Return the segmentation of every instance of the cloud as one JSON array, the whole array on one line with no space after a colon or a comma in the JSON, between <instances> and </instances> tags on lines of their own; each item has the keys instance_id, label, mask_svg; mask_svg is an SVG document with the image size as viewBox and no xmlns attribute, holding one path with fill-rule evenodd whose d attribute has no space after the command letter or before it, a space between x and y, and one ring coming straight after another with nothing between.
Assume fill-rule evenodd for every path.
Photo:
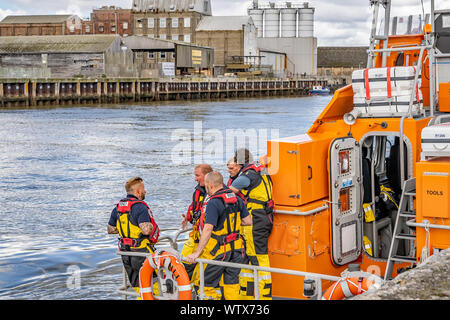
<instances>
[{"instance_id":1,"label":"cloud","mask_svg":"<svg viewBox=\"0 0 450 320\"><path fill-rule=\"evenodd\" d=\"M4 9L0 8L0 21L4 19L6 16L11 15L18 15L25 14L28 12L20 10L16 11L15 11L8 9Z\"/></svg>"},{"instance_id":2,"label":"cloud","mask_svg":"<svg viewBox=\"0 0 450 320\"><path fill-rule=\"evenodd\" d=\"M358 45L368 45L371 19L371 11L368 0L294 0L291 2L309 2L311 7L316 8L314 17L315 21L314 31L320 46L333 45L341 46ZM0 10L0 19L9 14L76 14L84 18L89 17L93 8L98 8L105 5L113 5L125 8L130 8L133 0L62 0L58 1L50 0L10 0L7 2L3 0ZM212 4L213 15L223 16L236 15L247 15L247 9L251 4L252 0L211 0ZM392 15L403 15L418 14L422 13L421 0L394 0L392 6ZM436 0L436 9L450 8L450 0ZM423 0L425 12L429 12L430 0ZM259 0L264 4L270 0Z\"/></svg>"}]
</instances>

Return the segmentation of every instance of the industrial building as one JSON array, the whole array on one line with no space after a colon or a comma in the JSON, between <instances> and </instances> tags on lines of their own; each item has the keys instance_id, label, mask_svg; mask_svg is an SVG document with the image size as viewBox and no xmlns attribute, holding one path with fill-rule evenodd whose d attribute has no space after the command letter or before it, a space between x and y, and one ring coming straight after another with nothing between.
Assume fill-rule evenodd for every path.
<instances>
[{"instance_id":1,"label":"industrial building","mask_svg":"<svg viewBox=\"0 0 450 320\"><path fill-rule=\"evenodd\" d=\"M212 75L214 60L214 49L209 47L199 46L191 44L158 39L154 39L142 36L132 36L121 39L124 44L133 51L134 57L134 63L139 72L139 76L143 78L170 77L200 73L204 75Z\"/></svg>"},{"instance_id":2,"label":"industrial building","mask_svg":"<svg viewBox=\"0 0 450 320\"><path fill-rule=\"evenodd\" d=\"M132 9L134 18L133 27L134 28L133 35L143 35L152 38L157 38L165 40L183 41L189 43L196 43L196 35L195 31L198 24L204 16L211 16L211 0L133 0Z\"/></svg>"},{"instance_id":3,"label":"industrial building","mask_svg":"<svg viewBox=\"0 0 450 320\"><path fill-rule=\"evenodd\" d=\"M86 78L91 77L98 78L103 76L112 77L129 77L136 76L137 72L134 66L131 50L123 46L120 36L110 35L75 35L71 36L28 36L0 37L0 77L13 78L57 78L80 77Z\"/></svg>"},{"instance_id":4,"label":"industrial building","mask_svg":"<svg viewBox=\"0 0 450 320\"><path fill-rule=\"evenodd\" d=\"M257 29L250 16L212 16L210 17L204 17L199 24L196 30L197 38L196 42L198 45L212 47L215 49L214 58L214 63L215 75L220 75L231 72L248 72L252 66L251 59L257 55Z\"/></svg>"},{"instance_id":5,"label":"industrial building","mask_svg":"<svg viewBox=\"0 0 450 320\"><path fill-rule=\"evenodd\" d=\"M261 70L261 74L266 76L280 78L286 78L286 73L288 62L286 53L279 51L268 50L259 48L258 51L258 61L259 65L258 66L259 70ZM279 49L282 50L282 48Z\"/></svg>"},{"instance_id":6,"label":"industrial building","mask_svg":"<svg viewBox=\"0 0 450 320\"><path fill-rule=\"evenodd\" d=\"M365 68L367 64L368 55L367 54L368 47L354 46L356 47L318 47L318 61L317 65L318 69L317 75L326 78L333 84L345 85L351 83L352 75L354 70Z\"/></svg>"},{"instance_id":7,"label":"industrial building","mask_svg":"<svg viewBox=\"0 0 450 320\"><path fill-rule=\"evenodd\" d=\"M251 7L248 10L248 14L253 20L258 31L257 38L257 45L259 49L268 52L282 52L286 54L286 68L285 72L287 76L296 76L301 74L314 75L317 73L317 40L314 36L314 15L315 9L310 7L307 2L302 3L286 2L273 2L261 3L257 0L253 0Z\"/></svg>"},{"instance_id":8,"label":"industrial building","mask_svg":"<svg viewBox=\"0 0 450 320\"><path fill-rule=\"evenodd\" d=\"M32 36L55 35L77 35L82 34L82 19L76 15L9 15L0 22L0 36Z\"/></svg>"},{"instance_id":9,"label":"industrial building","mask_svg":"<svg viewBox=\"0 0 450 320\"><path fill-rule=\"evenodd\" d=\"M115 34L119 35L123 37L127 36L132 35L133 29L133 24L134 20L133 18L131 9L123 9L119 7L113 6L102 6L101 8L93 9L93 10L90 16L90 21L86 21L84 31L83 29L83 34Z\"/></svg>"}]
</instances>

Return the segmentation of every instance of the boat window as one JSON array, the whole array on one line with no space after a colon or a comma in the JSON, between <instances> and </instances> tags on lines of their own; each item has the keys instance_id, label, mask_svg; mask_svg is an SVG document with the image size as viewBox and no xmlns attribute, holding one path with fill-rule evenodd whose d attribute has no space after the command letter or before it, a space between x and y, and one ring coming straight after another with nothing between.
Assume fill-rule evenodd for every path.
<instances>
[{"instance_id":1,"label":"boat window","mask_svg":"<svg viewBox=\"0 0 450 320\"><path fill-rule=\"evenodd\" d=\"M340 174L344 174L349 172L350 168L349 161L349 152L348 150L344 150L344 151L339 152L339 158L340 170Z\"/></svg>"},{"instance_id":2,"label":"boat window","mask_svg":"<svg viewBox=\"0 0 450 320\"><path fill-rule=\"evenodd\" d=\"M423 33L423 26L428 22L430 17L429 14L426 14L425 18L420 14L416 14L418 15L400 16L390 17L389 35L400 35L419 34ZM382 35L384 34L384 19L385 18L381 19L377 29L377 34Z\"/></svg>"},{"instance_id":3,"label":"boat window","mask_svg":"<svg viewBox=\"0 0 450 320\"><path fill-rule=\"evenodd\" d=\"M396 35L405 35L409 34L409 17L407 16L399 16L401 17L397 17L396 30Z\"/></svg>"},{"instance_id":4,"label":"boat window","mask_svg":"<svg viewBox=\"0 0 450 320\"><path fill-rule=\"evenodd\" d=\"M404 66L404 53L402 52L398 54L395 62L395 66Z\"/></svg>"},{"instance_id":5,"label":"boat window","mask_svg":"<svg viewBox=\"0 0 450 320\"><path fill-rule=\"evenodd\" d=\"M347 211L350 210L350 188L345 188L347 189L342 189L340 192L340 200L339 198L340 204L340 212L342 213Z\"/></svg>"}]
</instances>

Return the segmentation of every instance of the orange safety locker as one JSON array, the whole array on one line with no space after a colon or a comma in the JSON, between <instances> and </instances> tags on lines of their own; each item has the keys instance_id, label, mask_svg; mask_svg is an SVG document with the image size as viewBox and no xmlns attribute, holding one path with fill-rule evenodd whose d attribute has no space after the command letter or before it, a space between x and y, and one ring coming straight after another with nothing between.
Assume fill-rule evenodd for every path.
<instances>
[{"instance_id":1,"label":"orange safety locker","mask_svg":"<svg viewBox=\"0 0 450 320\"><path fill-rule=\"evenodd\" d=\"M439 158L417 163L416 168L416 221L419 223L425 223L427 220L430 224L439 225L450 226L450 158ZM450 246L450 230L431 228L429 230L430 234L429 239L431 249L435 248L442 249L446 248ZM417 248L419 253L426 244L427 240L427 234L425 228L417 228Z\"/></svg>"},{"instance_id":2,"label":"orange safety locker","mask_svg":"<svg viewBox=\"0 0 450 320\"><path fill-rule=\"evenodd\" d=\"M268 154L269 164L268 168L274 185L273 192L273 198L276 205L293 206L300 206L328 196L329 191L328 186L328 176L327 165L328 151L331 140L327 138L315 139L309 135L305 134L296 136L274 140L268 142Z\"/></svg>"},{"instance_id":3,"label":"orange safety locker","mask_svg":"<svg viewBox=\"0 0 450 320\"><path fill-rule=\"evenodd\" d=\"M439 102L439 111L442 112L450 112L450 83L440 83L439 86L439 96L438 94Z\"/></svg>"}]
</instances>

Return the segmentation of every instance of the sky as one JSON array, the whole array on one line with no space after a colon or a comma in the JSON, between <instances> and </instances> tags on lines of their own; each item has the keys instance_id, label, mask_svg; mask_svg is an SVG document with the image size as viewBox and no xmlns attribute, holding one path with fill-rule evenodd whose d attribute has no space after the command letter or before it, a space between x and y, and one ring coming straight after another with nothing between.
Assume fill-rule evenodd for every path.
<instances>
[{"instance_id":1,"label":"sky","mask_svg":"<svg viewBox=\"0 0 450 320\"><path fill-rule=\"evenodd\" d=\"M314 35L318 38L318 46L368 46L371 18L371 12L369 0L309 0L310 6L315 8L315 16ZM0 20L8 15L15 14L76 14L83 18L88 18L93 8L98 8L104 5L113 5L125 8L131 8L132 0L31 0L0 0ZM219 16L240 15L245 15L252 1L246 0L211 0L212 4L213 15ZM430 0L393 0L392 5L392 15L402 15L421 14L423 1L425 12L430 12ZM435 0L437 9L450 9L450 0ZM291 2L307 2L305 1L291 0ZM259 0L263 3L268 0ZM270 1L285 2L277 0Z\"/></svg>"}]
</instances>

